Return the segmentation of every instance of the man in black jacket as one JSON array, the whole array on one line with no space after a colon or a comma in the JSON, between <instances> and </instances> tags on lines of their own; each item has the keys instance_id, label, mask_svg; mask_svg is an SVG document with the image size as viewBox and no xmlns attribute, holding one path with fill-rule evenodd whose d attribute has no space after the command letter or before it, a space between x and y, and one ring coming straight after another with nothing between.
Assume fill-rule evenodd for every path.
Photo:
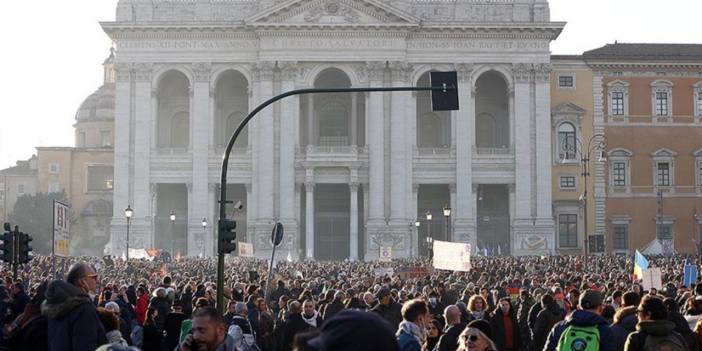
<instances>
[{"instance_id":1,"label":"man in black jacket","mask_svg":"<svg viewBox=\"0 0 702 351\"><path fill-rule=\"evenodd\" d=\"M337 291L334 296L333 301L325 306L322 318L326 321L326 320L331 319L334 315L338 313L344 309L343 299L345 298L345 294L341 291ZM317 326L320 327L322 326Z\"/></svg>"},{"instance_id":2,"label":"man in black jacket","mask_svg":"<svg viewBox=\"0 0 702 351\"><path fill-rule=\"evenodd\" d=\"M402 306L401 306L392 299L389 289L385 288L381 288L375 295L378 302L370 311L377 313L391 324L392 327L396 329L399 325L402 320L401 311Z\"/></svg>"},{"instance_id":3,"label":"man in black jacket","mask_svg":"<svg viewBox=\"0 0 702 351\"><path fill-rule=\"evenodd\" d=\"M179 300L175 300L173 307L173 311L167 314L165 320L164 329L165 337L163 345L165 350L172 350L178 345L180 336L181 326L182 322L189 318L183 313L182 302Z\"/></svg>"},{"instance_id":4,"label":"man in black jacket","mask_svg":"<svg viewBox=\"0 0 702 351\"><path fill-rule=\"evenodd\" d=\"M282 340L282 350L291 350L293 345L294 337L299 333L305 332L311 329L310 325L306 323L302 317L302 306L298 301L294 301L289 304L290 315L285 323Z\"/></svg>"},{"instance_id":5,"label":"man in black jacket","mask_svg":"<svg viewBox=\"0 0 702 351\"><path fill-rule=\"evenodd\" d=\"M96 291L98 276L95 270L85 262L75 263L70 269L65 282L60 280L52 281L47 288L46 295L46 300L42 305L42 314L48 318L48 338L51 342L51 351L67 351L71 350L80 351L93 351L99 346L107 342L104 329L98 317L96 308L90 295Z\"/></svg>"},{"instance_id":6,"label":"man in black jacket","mask_svg":"<svg viewBox=\"0 0 702 351\"><path fill-rule=\"evenodd\" d=\"M450 305L444 309L444 316L446 324L443 335L439 338L437 351L456 351L458 347L459 336L467 324L461 323L461 313L459 309L456 305Z\"/></svg>"}]
</instances>

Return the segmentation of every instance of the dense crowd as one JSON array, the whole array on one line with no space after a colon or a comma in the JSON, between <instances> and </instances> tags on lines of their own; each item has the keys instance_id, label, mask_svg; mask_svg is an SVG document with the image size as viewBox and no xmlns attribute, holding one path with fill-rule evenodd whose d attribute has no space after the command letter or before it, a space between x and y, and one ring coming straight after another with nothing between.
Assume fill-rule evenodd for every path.
<instances>
[{"instance_id":1,"label":"dense crowd","mask_svg":"<svg viewBox=\"0 0 702 351\"><path fill-rule=\"evenodd\" d=\"M633 263L631 256L474 257L471 272L435 271L424 257L387 262L277 262L271 278L267 276L268 261L228 257L226 264L223 315L216 312L216 260L208 258L186 258L171 262L90 257L58 258L53 269L51 257L38 256L18 270L16 278L6 265L0 273L0 346L13 350L91 350L100 349L183 350L248 350L273 351L296 350L399 350L406 351L487 350L501 351L566 350L700 350L702 336L702 284L683 285L683 263L699 264L696 257L649 257L650 266L661 268L662 289L646 288L632 279Z\"/></svg>"}]
</instances>

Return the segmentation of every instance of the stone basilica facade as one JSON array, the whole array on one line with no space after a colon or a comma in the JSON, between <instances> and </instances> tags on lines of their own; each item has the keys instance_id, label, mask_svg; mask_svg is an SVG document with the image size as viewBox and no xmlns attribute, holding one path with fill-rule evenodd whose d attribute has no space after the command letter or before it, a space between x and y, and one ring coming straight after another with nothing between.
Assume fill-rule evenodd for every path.
<instances>
[{"instance_id":1,"label":"stone basilica facade","mask_svg":"<svg viewBox=\"0 0 702 351\"><path fill-rule=\"evenodd\" d=\"M115 21L101 24L116 45L114 202L109 253L121 255L126 245L126 206L135 209L130 225L130 248L159 248L190 255L210 255L214 253L221 158L228 137L247 112L274 95L294 89L313 87L378 87L428 85L431 70L456 70L459 78L460 111L432 113L429 93L316 94L287 98L262 111L237 142L229 166L228 200L243 202L243 209L228 208L228 217L238 219L238 240L253 243L258 257L270 255L269 235L275 221L284 223L286 236L280 255L303 259L376 259L380 247L391 247L394 258L426 254L426 237L491 246L515 255L552 253L555 245L551 179L550 42L558 36L565 23L550 22L547 0L390 0L177 0L119 0ZM444 206L452 208L450 218L441 213Z\"/></svg>"}]
</instances>

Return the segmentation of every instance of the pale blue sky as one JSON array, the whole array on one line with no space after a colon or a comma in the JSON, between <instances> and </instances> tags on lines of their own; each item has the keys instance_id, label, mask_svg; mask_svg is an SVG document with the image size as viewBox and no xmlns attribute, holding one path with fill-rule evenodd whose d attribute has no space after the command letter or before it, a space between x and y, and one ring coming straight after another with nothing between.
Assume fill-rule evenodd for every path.
<instances>
[{"instance_id":1,"label":"pale blue sky","mask_svg":"<svg viewBox=\"0 0 702 351\"><path fill-rule=\"evenodd\" d=\"M117 0L31 0L4 2L0 15L0 169L14 165L16 160L29 158L35 151L35 146L72 146L74 142L73 125L75 112L84 98L93 92L102 83L102 69L100 65L109 52L110 41L99 26L98 21L113 20ZM702 43L702 27L700 23L702 0L550 0L552 20L569 22L564 31L552 45L553 54L575 54L613 42L655 42Z\"/></svg>"}]
</instances>

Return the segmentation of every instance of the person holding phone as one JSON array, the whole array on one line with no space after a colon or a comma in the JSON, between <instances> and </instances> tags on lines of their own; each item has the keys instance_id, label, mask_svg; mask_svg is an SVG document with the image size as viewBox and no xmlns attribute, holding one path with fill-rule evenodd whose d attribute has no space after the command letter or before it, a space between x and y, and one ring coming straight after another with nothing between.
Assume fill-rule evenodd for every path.
<instances>
[{"instance_id":1,"label":"person holding phone","mask_svg":"<svg viewBox=\"0 0 702 351\"><path fill-rule=\"evenodd\" d=\"M227 333L227 327L223 318L214 307L205 307L197 310L193 315L191 332L187 335L179 346L178 351L236 351L234 339Z\"/></svg>"}]
</instances>

